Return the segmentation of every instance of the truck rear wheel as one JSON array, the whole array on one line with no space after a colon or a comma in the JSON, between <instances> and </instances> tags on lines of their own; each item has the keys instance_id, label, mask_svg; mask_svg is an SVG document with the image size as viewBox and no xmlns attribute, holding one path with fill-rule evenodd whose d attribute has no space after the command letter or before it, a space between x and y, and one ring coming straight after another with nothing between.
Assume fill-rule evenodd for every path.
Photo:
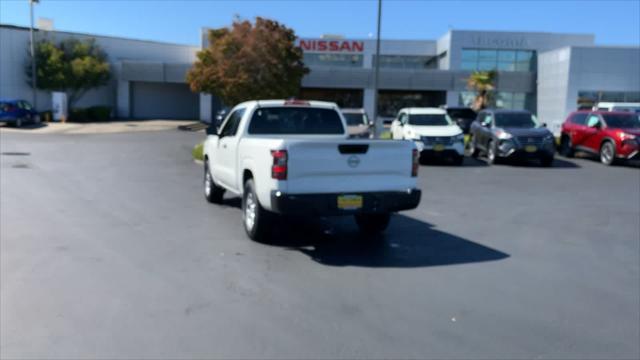
<instances>
[{"instance_id":1,"label":"truck rear wheel","mask_svg":"<svg viewBox=\"0 0 640 360\"><path fill-rule=\"evenodd\" d=\"M391 214L387 213L381 214L359 214L355 215L355 219L357 224L359 228L362 233L371 235L380 233L384 231L388 227L390 220Z\"/></svg>"},{"instance_id":2,"label":"truck rear wheel","mask_svg":"<svg viewBox=\"0 0 640 360\"><path fill-rule=\"evenodd\" d=\"M248 179L244 185L244 189L242 201L243 224L247 234L252 240L259 241L263 241L267 239L271 231L272 220L269 212L263 208L260 204L256 193L253 179Z\"/></svg>"}]
</instances>

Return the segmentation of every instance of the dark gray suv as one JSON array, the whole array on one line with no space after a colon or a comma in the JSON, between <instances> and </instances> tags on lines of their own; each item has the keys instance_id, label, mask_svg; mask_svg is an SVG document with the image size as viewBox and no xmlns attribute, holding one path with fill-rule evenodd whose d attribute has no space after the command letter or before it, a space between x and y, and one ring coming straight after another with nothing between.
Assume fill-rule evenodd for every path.
<instances>
[{"instance_id":1,"label":"dark gray suv","mask_svg":"<svg viewBox=\"0 0 640 360\"><path fill-rule=\"evenodd\" d=\"M477 118L471 125L468 146L469 153L473 157L478 157L481 153L486 154L488 163L492 164L507 158L538 159L543 166L551 166L555 155L555 138L545 125L538 122L535 116L528 111L522 110L498 110L484 110L479 113Z\"/></svg>"}]
</instances>

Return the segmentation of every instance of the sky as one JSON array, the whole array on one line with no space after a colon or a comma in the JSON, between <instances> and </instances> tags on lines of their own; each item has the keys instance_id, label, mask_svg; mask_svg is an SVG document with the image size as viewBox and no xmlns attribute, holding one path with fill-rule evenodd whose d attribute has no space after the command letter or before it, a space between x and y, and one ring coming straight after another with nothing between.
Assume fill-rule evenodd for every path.
<instances>
[{"instance_id":1,"label":"sky","mask_svg":"<svg viewBox=\"0 0 640 360\"><path fill-rule=\"evenodd\" d=\"M199 35L202 27L227 27L236 15L247 20L259 16L275 19L294 29L297 35L303 37L318 37L324 34L338 34L350 38L366 38L374 36L376 29L377 1L317 0L262 1L248 0L225 1L217 0L42 0L35 7L35 17L53 18L55 30L79 32L194 45L199 45ZM526 1L522 0L484 1L475 0L457 1L424 0L404 1L383 0L381 39L437 39L449 29L558 32L595 34L598 45L640 45L640 0L604 1L588 0L574 1L548 0ZM0 23L29 26L29 0L0 0Z\"/></svg>"}]
</instances>

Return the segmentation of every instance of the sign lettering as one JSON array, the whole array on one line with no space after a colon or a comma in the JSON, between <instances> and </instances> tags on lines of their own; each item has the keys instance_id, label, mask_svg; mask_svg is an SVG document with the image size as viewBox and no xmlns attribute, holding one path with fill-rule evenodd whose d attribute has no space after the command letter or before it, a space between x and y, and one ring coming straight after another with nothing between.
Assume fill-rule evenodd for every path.
<instances>
[{"instance_id":1,"label":"sign lettering","mask_svg":"<svg viewBox=\"0 0 640 360\"><path fill-rule=\"evenodd\" d=\"M315 51L322 52L326 51L331 52L363 52L364 48L364 42L360 41L338 40L300 40L299 46L305 51Z\"/></svg>"}]
</instances>

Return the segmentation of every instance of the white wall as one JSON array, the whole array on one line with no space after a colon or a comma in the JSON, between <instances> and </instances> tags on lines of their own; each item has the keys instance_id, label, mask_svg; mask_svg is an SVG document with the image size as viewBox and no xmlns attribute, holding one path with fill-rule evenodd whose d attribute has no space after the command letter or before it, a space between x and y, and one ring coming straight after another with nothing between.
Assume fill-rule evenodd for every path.
<instances>
[{"instance_id":1,"label":"white wall","mask_svg":"<svg viewBox=\"0 0 640 360\"><path fill-rule=\"evenodd\" d=\"M545 122L551 131L557 134L559 133L561 124L564 120L567 109L568 84L571 59L571 47L567 47L540 54L538 58L537 110L540 121Z\"/></svg>"},{"instance_id":2,"label":"white wall","mask_svg":"<svg viewBox=\"0 0 640 360\"><path fill-rule=\"evenodd\" d=\"M168 63L191 63L195 60L198 47L192 46L94 35L52 31L35 31L36 41L44 38L58 41L70 38L87 39L92 38L96 39L96 43L106 52L113 71L113 76L110 85L88 92L76 106L82 107L96 105L108 105L115 108L116 104L118 84L117 77L118 70L117 63L124 60L134 60L157 61ZM29 47L29 29L2 25L0 29L0 98L20 98L31 101L32 96L31 88L27 81L24 69L27 59ZM38 110L51 109L51 97L48 92L38 91Z\"/></svg>"},{"instance_id":3,"label":"white wall","mask_svg":"<svg viewBox=\"0 0 640 360\"><path fill-rule=\"evenodd\" d=\"M538 114L541 120L547 123L554 132L558 135L562 123L569 114L577 109L578 91L620 91L625 92L640 91L640 47L620 47L590 46L588 47L568 47L540 54L538 61Z\"/></svg>"},{"instance_id":4,"label":"white wall","mask_svg":"<svg viewBox=\"0 0 640 360\"><path fill-rule=\"evenodd\" d=\"M462 30L452 30L450 34L449 61L450 69L455 70L460 68L461 58L461 52L463 48L507 49L535 50L539 53L567 46L590 46L594 44L594 35L588 34L572 34L527 32L474 31Z\"/></svg>"}]
</instances>

